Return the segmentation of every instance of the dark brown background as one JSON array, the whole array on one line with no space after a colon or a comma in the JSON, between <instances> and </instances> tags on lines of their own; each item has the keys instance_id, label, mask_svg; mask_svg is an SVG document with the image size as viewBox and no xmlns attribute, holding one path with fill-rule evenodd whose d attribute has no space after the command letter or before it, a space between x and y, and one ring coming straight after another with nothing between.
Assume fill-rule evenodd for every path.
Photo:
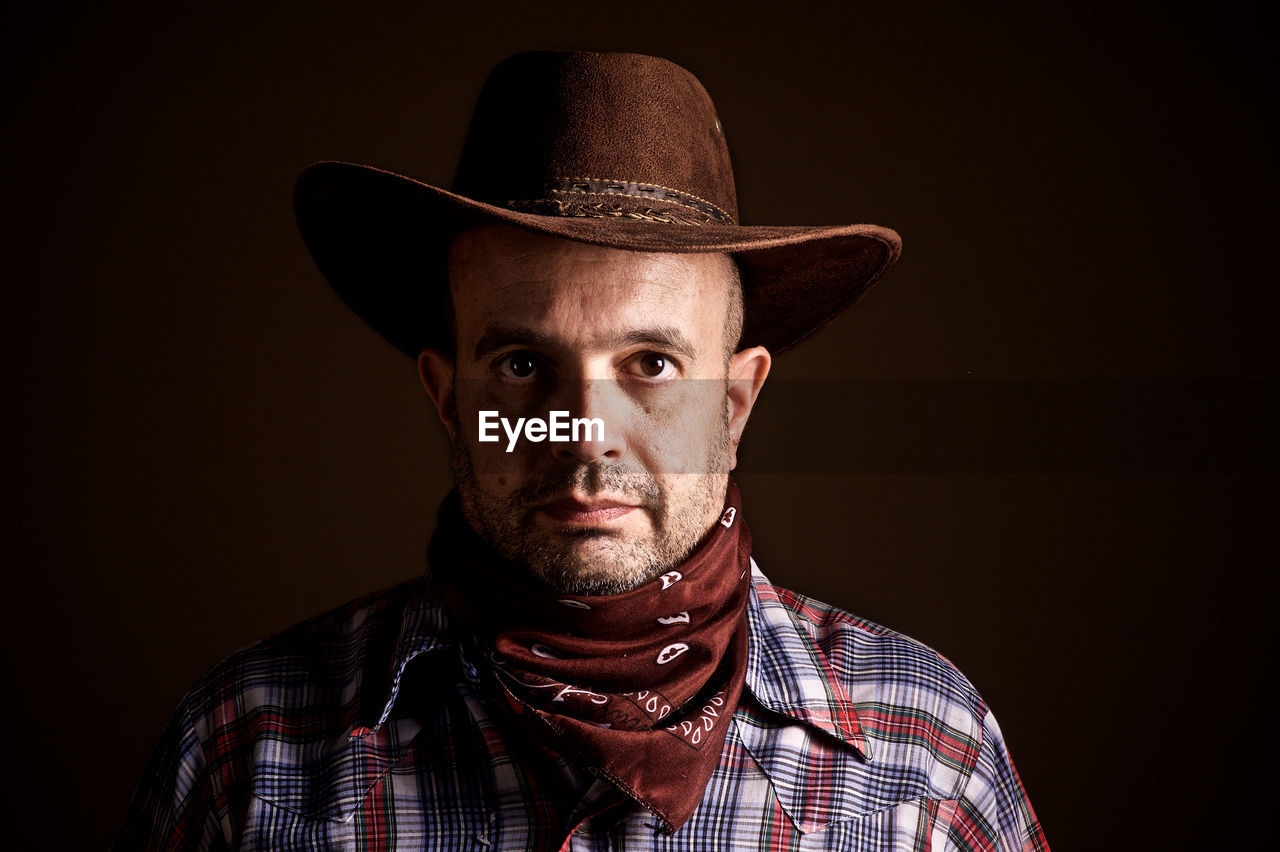
<instances>
[{"instance_id":1,"label":"dark brown background","mask_svg":"<svg viewBox=\"0 0 1280 852\"><path fill-rule=\"evenodd\" d=\"M822 335L780 360L751 428L741 477L762 566L776 581L820 596L937 646L970 676L994 708L1055 849L1225 845L1224 826L1258 824L1253 797L1267 737L1259 695L1274 556L1263 550L1261 493L1275 467L1256 408L1274 373L1264 359L1264 297L1276 280L1260 256L1273 237L1276 144L1261 25L1222 6L1186 14L1059 2L991 11L883 3L843 3L825 10L725 4L484 3L468 13L442 4L223 4L205 10L84 5L8 19L5 40L5 350L9 463L4 722L11 848L94 848L106 843L170 709L205 667L249 640L419 571L436 504L449 485L442 440L408 362L357 322L318 277L294 228L289 197L296 173L317 158L357 159L447 183L475 94L493 62L531 46L661 53L695 71L716 99L736 161L744 220L757 224L874 221L904 234L905 256L881 288Z\"/></svg>"}]
</instances>

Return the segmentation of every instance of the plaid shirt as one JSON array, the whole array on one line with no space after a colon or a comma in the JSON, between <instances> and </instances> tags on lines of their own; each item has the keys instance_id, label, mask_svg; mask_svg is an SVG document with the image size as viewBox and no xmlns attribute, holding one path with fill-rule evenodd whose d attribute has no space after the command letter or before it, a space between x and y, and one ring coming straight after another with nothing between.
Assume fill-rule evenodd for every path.
<instances>
[{"instance_id":1,"label":"plaid shirt","mask_svg":"<svg viewBox=\"0 0 1280 852\"><path fill-rule=\"evenodd\" d=\"M720 760L692 819L671 836L651 813L526 738L505 735L504 720L488 713L483 680L450 630L442 602L429 580L417 579L357 600L246 648L214 667L183 700L167 728L116 840L116 849L447 850L1043 850L1048 848L992 715L972 686L946 659L915 641L770 583L754 565L749 611L750 647L746 686Z\"/></svg>"}]
</instances>

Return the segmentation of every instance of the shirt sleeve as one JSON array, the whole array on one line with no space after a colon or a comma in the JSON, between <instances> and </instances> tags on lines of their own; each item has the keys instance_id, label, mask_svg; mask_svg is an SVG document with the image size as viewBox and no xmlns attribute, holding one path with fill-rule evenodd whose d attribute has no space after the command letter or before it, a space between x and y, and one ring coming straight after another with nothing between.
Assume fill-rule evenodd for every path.
<instances>
[{"instance_id":1,"label":"shirt sleeve","mask_svg":"<svg viewBox=\"0 0 1280 852\"><path fill-rule=\"evenodd\" d=\"M111 849L117 852L132 852L138 850L219 850L227 848L214 806L215 795L202 744L188 711L189 704L185 700L169 721L139 783Z\"/></svg>"},{"instance_id":2,"label":"shirt sleeve","mask_svg":"<svg viewBox=\"0 0 1280 852\"><path fill-rule=\"evenodd\" d=\"M947 818L938 821L946 833L945 841L937 846L950 850L997 850L1001 852L1048 852L1049 846L1014 765L1009 755L1000 729L992 713L988 709L983 720L983 739L976 766L959 799L949 804Z\"/></svg>"}]
</instances>

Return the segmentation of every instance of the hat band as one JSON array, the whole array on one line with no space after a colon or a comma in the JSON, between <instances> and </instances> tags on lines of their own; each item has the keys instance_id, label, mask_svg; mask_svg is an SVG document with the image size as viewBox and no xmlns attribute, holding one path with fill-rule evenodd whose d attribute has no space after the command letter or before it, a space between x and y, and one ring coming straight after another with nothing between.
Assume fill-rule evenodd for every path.
<instances>
[{"instance_id":1,"label":"hat band","mask_svg":"<svg viewBox=\"0 0 1280 852\"><path fill-rule=\"evenodd\" d=\"M636 182L590 178L555 178L544 185L545 196L541 198L505 201L503 206L513 210L543 215L601 218L616 217L670 224L696 225L719 224L735 224L733 217L714 203L682 191L663 186ZM662 207L636 205L631 199L662 203ZM676 205L676 209L666 205Z\"/></svg>"}]
</instances>

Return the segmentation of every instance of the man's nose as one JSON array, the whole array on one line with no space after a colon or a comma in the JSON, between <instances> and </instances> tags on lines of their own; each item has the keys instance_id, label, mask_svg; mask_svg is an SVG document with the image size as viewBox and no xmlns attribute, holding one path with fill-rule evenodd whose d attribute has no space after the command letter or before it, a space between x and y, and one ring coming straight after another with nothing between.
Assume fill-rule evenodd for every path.
<instances>
[{"instance_id":1,"label":"man's nose","mask_svg":"<svg viewBox=\"0 0 1280 852\"><path fill-rule=\"evenodd\" d=\"M551 442L552 454L560 460L588 463L602 462L614 464L621 460L625 451L623 429L622 395L616 381L599 379L583 379L566 383L557 401L560 409L568 411L571 422L568 441Z\"/></svg>"}]
</instances>

